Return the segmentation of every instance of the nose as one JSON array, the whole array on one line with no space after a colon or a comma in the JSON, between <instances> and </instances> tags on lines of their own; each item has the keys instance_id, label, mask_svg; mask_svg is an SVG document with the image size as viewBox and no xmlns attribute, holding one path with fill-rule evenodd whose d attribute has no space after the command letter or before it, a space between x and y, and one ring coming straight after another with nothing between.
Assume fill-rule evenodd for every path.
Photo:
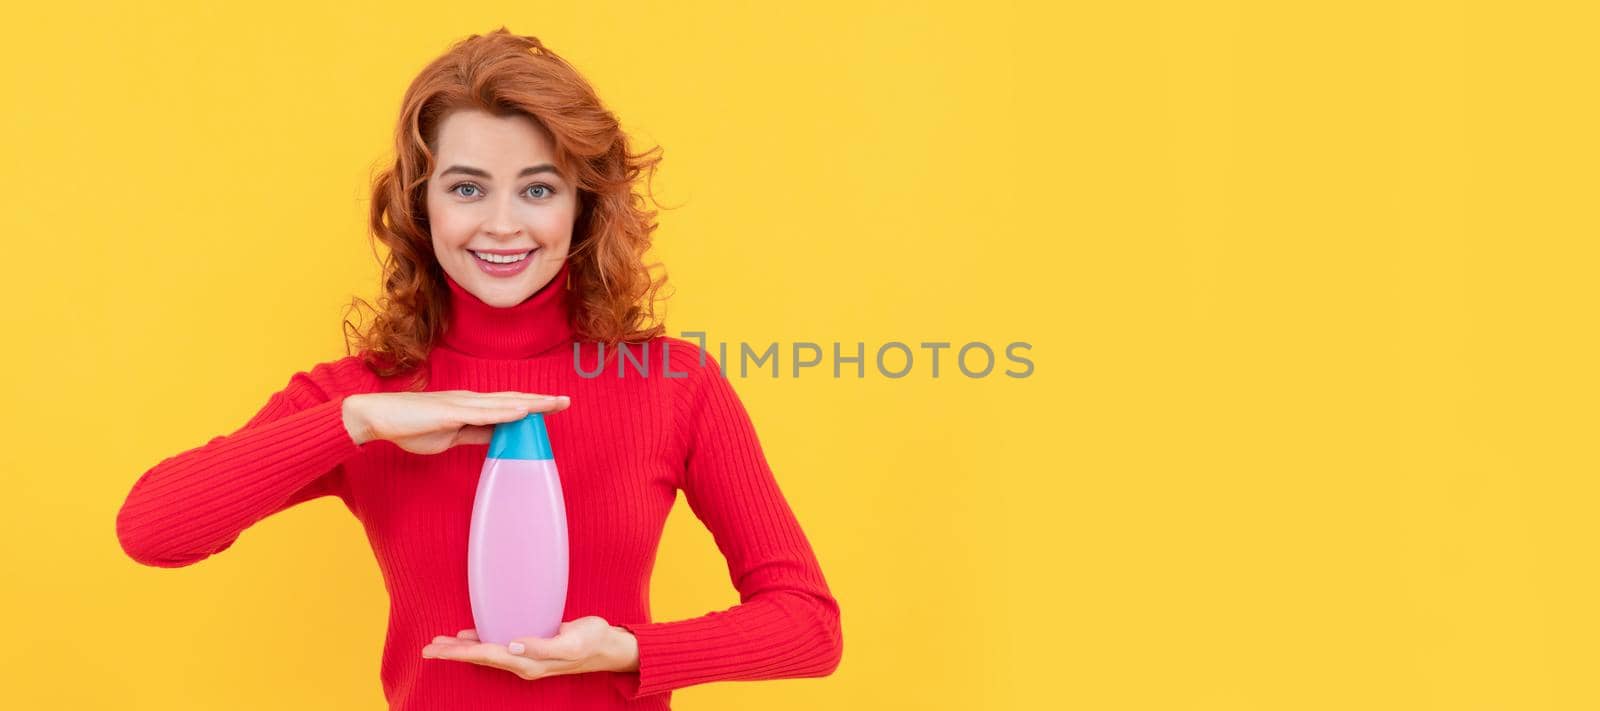
<instances>
[{"instance_id":1,"label":"nose","mask_svg":"<svg viewBox=\"0 0 1600 711\"><path fill-rule=\"evenodd\" d=\"M485 226L486 231L495 235L509 235L516 234L520 229L516 220L515 205L509 197L503 196L494 201L492 211Z\"/></svg>"}]
</instances>

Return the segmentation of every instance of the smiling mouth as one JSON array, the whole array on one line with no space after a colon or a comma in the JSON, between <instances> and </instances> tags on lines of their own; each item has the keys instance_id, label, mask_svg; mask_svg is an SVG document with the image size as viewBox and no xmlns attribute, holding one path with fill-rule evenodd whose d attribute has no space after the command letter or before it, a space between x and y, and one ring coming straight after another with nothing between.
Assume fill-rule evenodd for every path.
<instances>
[{"instance_id":1,"label":"smiling mouth","mask_svg":"<svg viewBox=\"0 0 1600 711\"><path fill-rule=\"evenodd\" d=\"M513 264L527 259L534 252L538 250L537 249L511 254L497 254L468 250L474 257L483 262L491 264Z\"/></svg>"}]
</instances>

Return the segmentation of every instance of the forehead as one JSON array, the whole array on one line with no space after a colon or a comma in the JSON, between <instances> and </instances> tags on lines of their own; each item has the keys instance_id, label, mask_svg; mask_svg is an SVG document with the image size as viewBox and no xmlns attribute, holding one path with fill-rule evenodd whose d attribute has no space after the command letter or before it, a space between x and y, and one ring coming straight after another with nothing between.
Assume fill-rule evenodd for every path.
<instances>
[{"instance_id":1,"label":"forehead","mask_svg":"<svg viewBox=\"0 0 1600 711\"><path fill-rule=\"evenodd\" d=\"M528 116L521 114L497 115L475 109L453 111L445 116L439 127L436 151L441 170L451 162L463 162L495 172L502 168L514 172L525 166L543 162L555 162L554 141L548 130Z\"/></svg>"}]
</instances>

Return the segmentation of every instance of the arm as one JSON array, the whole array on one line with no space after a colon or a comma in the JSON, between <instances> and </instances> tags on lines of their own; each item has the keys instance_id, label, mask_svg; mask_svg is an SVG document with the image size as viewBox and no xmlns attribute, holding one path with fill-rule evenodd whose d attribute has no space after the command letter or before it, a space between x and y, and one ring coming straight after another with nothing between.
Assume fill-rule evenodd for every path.
<instances>
[{"instance_id":1,"label":"arm","mask_svg":"<svg viewBox=\"0 0 1600 711\"><path fill-rule=\"evenodd\" d=\"M815 557L764 456L748 413L714 360L706 356L706 364L697 367L687 422L688 452L682 489L692 510L707 527L727 562L731 581L740 594L741 604L696 618L669 622L618 624L637 639L638 670L615 674L618 686L629 699L711 681L820 677L834 672L843 656L840 614Z\"/></svg>"},{"instance_id":2,"label":"arm","mask_svg":"<svg viewBox=\"0 0 1600 711\"><path fill-rule=\"evenodd\" d=\"M335 367L324 364L292 376L284 389L272 395L262 409L239 430L158 462L135 482L118 514L116 525L119 542L130 557L142 564L159 567L179 567L192 564L230 547L242 531L267 516L313 498L340 494L344 461L361 450L343 423L343 397L329 396Z\"/></svg>"}]
</instances>

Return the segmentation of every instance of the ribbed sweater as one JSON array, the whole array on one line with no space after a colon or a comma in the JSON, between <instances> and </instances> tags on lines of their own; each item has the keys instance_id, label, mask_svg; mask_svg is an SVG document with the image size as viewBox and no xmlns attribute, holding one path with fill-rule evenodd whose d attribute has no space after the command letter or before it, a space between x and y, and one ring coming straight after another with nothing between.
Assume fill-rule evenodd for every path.
<instances>
[{"instance_id":1,"label":"ribbed sweater","mask_svg":"<svg viewBox=\"0 0 1600 711\"><path fill-rule=\"evenodd\" d=\"M427 355L428 390L514 391L571 396L569 408L545 416L566 507L571 562L564 621L595 614L637 636L638 671L571 674L525 680L508 671L461 661L421 658L421 649L436 636L474 627L467 586L467 547L476 486L488 445L459 445L439 454L418 456L381 439L357 445L343 423L342 400L352 394L407 390L407 374L379 378L355 354L295 373L241 429L157 462L136 481L119 512L115 528L124 551L138 563L170 569L190 565L231 547L244 530L267 516L320 496L337 496L365 528L391 603L380 668L381 686L391 709L668 709L673 689L715 681L817 677L832 673L843 655L840 613L811 547L766 460L751 419L717 362L693 342L664 336L606 351L602 373L599 343L574 340L566 264L549 284L513 308L490 307L447 276L451 304L441 337ZM741 603L686 620L652 621L648 585L665 522L680 489L722 554Z\"/></svg>"}]
</instances>

